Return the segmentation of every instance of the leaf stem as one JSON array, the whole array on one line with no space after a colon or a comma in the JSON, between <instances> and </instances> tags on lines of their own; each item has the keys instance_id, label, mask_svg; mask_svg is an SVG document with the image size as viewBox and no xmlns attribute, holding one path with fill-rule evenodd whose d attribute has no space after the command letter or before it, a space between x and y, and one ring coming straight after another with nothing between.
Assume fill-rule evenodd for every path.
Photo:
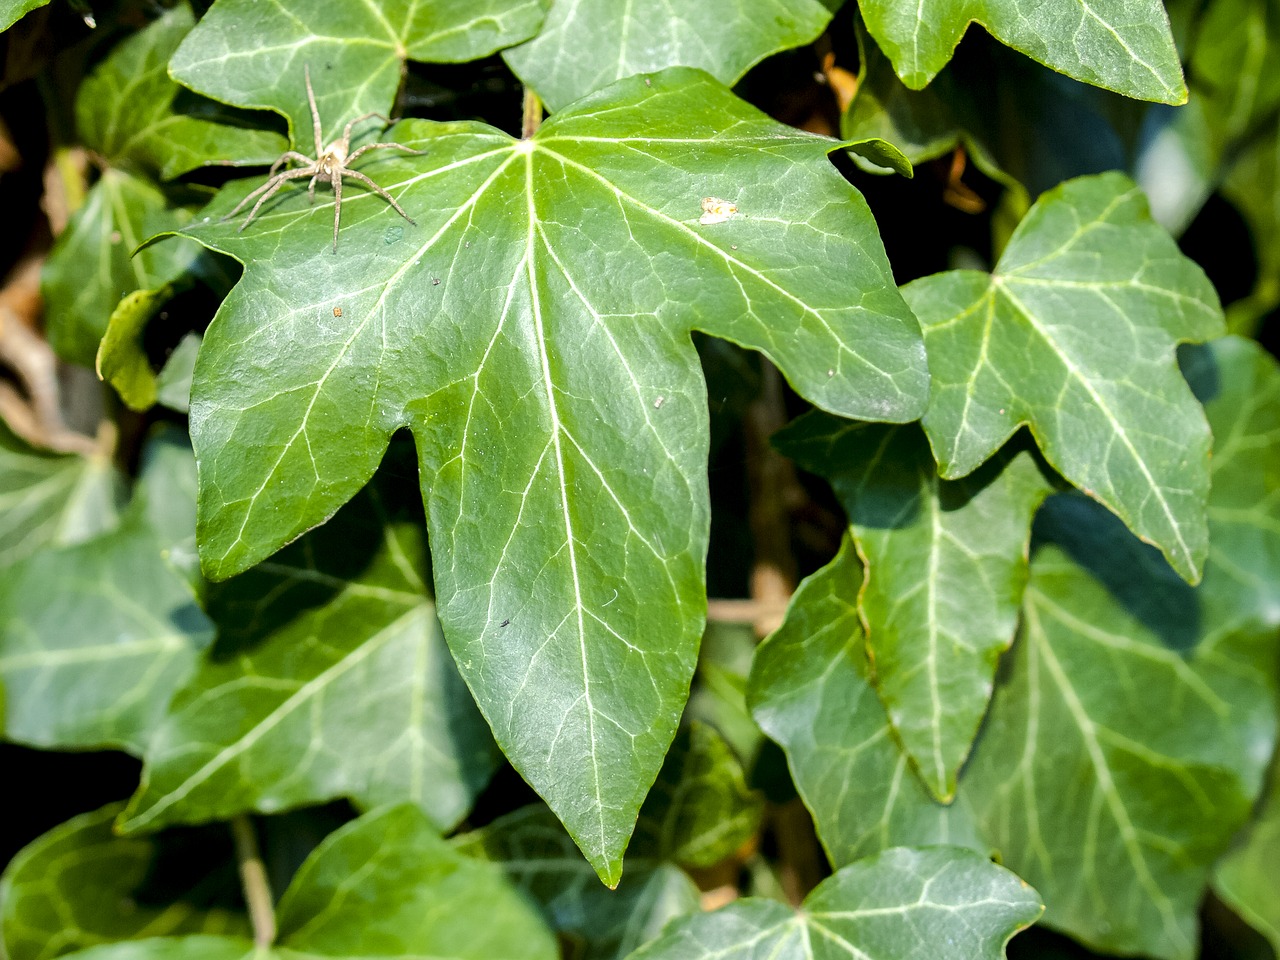
<instances>
[{"instance_id":1,"label":"leaf stem","mask_svg":"<svg viewBox=\"0 0 1280 960\"><path fill-rule=\"evenodd\" d=\"M543 118L543 105L537 94L530 87L524 86L522 130L522 139L529 139L534 135L540 126Z\"/></svg>"},{"instance_id":2,"label":"leaf stem","mask_svg":"<svg viewBox=\"0 0 1280 960\"><path fill-rule=\"evenodd\" d=\"M242 814L235 817L231 822L242 886L254 935L254 943L259 949L273 945L277 933L272 894L253 825L247 815Z\"/></svg>"}]
</instances>

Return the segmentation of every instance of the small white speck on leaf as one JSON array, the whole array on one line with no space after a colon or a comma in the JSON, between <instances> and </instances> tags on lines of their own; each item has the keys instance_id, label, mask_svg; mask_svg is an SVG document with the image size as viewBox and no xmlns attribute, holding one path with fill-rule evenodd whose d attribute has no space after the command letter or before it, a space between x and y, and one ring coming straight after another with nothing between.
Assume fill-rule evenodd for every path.
<instances>
[{"instance_id":1,"label":"small white speck on leaf","mask_svg":"<svg viewBox=\"0 0 1280 960\"><path fill-rule=\"evenodd\" d=\"M833 377L835 372L834 369L828 369L827 374L828 377Z\"/></svg>"},{"instance_id":2,"label":"small white speck on leaf","mask_svg":"<svg viewBox=\"0 0 1280 960\"><path fill-rule=\"evenodd\" d=\"M704 197L701 202L702 214L699 221L701 225L711 225L725 222L731 219L739 211L735 202L714 197Z\"/></svg>"},{"instance_id":3,"label":"small white speck on leaf","mask_svg":"<svg viewBox=\"0 0 1280 960\"><path fill-rule=\"evenodd\" d=\"M665 401L665 396L659 395L654 401L653 405L655 409L659 409Z\"/></svg>"}]
</instances>

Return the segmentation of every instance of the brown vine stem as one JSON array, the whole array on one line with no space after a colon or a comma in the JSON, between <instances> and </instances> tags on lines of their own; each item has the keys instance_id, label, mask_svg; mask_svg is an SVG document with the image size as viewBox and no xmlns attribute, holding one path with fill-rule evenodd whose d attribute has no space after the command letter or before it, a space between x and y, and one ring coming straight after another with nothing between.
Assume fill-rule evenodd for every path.
<instances>
[{"instance_id":1,"label":"brown vine stem","mask_svg":"<svg viewBox=\"0 0 1280 960\"><path fill-rule=\"evenodd\" d=\"M529 139L536 133L543 119L543 105L537 94L529 87L525 85L523 100L522 139Z\"/></svg>"},{"instance_id":2,"label":"brown vine stem","mask_svg":"<svg viewBox=\"0 0 1280 960\"><path fill-rule=\"evenodd\" d=\"M247 815L242 814L235 817L231 822L242 886L254 935L254 944L259 948L269 947L274 943L277 931L272 895L260 851L254 827Z\"/></svg>"}]
</instances>

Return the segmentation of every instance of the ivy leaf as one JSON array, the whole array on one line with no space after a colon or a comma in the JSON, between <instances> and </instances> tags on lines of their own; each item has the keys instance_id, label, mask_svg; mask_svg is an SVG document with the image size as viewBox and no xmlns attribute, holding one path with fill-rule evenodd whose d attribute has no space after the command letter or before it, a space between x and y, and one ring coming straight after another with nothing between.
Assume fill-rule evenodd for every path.
<instances>
[{"instance_id":1,"label":"ivy leaf","mask_svg":"<svg viewBox=\"0 0 1280 960\"><path fill-rule=\"evenodd\" d=\"M34 447L17 435L0 418L0 568L51 547L71 545L89 539L111 528L117 520L116 502L120 494L120 478L107 457L46 450Z\"/></svg>"},{"instance_id":2,"label":"ivy leaf","mask_svg":"<svg viewBox=\"0 0 1280 960\"><path fill-rule=\"evenodd\" d=\"M166 889L173 902L161 906L139 894L166 845L170 856L182 849L162 838L121 838L110 827L121 806L114 804L69 820L38 838L13 857L0 880L0 928L3 932L3 949L8 960L46 960L101 943L165 934L206 933L248 934L247 918L220 908L200 905L209 895L196 889ZM224 853L231 855L229 835ZM208 874L200 882L207 887Z\"/></svg>"},{"instance_id":3,"label":"ivy leaf","mask_svg":"<svg viewBox=\"0 0 1280 960\"><path fill-rule=\"evenodd\" d=\"M712 913L696 914L672 923L660 939L632 955L634 960L747 960L763 956L775 960L835 960L852 956L869 960L928 960L941 956L961 956L975 960L997 960L1004 956L1004 947L1014 934L1035 922L1043 909L1034 891L1008 871L965 849L939 847L923 849L896 848L839 870L808 894L799 914L776 902L749 898Z\"/></svg>"},{"instance_id":4,"label":"ivy leaf","mask_svg":"<svg viewBox=\"0 0 1280 960\"><path fill-rule=\"evenodd\" d=\"M163 716L169 698L191 673L201 652L213 639L213 627L200 609L187 578L164 557L173 542L172 529L156 525L148 488L166 483L165 474L174 468L172 457L161 457L144 473L132 504L116 530L68 548L42 550L9 568L0 580L0 678L6 690L4 731L7 738L48 749L119 747L139 755ZM67 604L68 591L74 592L76 603Z\"/></svg>"},{"instance_id":5,"label":"ivy leaf","mask_svg":"<svg viewBox=\"0 0 1280 960\"><path fill-rule=\"evenodd\" d=\"M485 784L499 759L490 737L447 653L425 585L424 544L416 525L402 515L388 514L380 499L364 495L331 522L273 560L228 583L210 588L209 609L219 626L219 647L174 700L146 753L143 784L120 820L125 831L151 830L167 824L225 818L249 809L269 811L346 796L365 808L386 802L413 801L441 827L452 827L469 811L472 799Z\"/></svg>"},{"instance_id":6,"label":"ivy leaf","mask_svg":"<svg viewBox=\"0 0 1280 960\"><path fill-rule=\"evenodd\" d=\"M238 164L270 163L286 147L283 138L271 131L247 128L223 108L190 95L175 83L168 74L168 62L195 22L189 7L181 2L142 30L120 43L82 84L76 99L76 128L85 145L112 166L126 166L136 173L144 173L167 180L209 163Z\"/></svg>"},{"instance_id":7,"label":"ivy leaf","mask_svg":"<svg viewBox=\"0 0 1280 960\"><path fill-rule=\"evenodd\" d=\"M933 392L924 425L944 479L965 476L991 455L1020 426L1027 423L1049 462L1065 477L1117 514L1139 537L1158 546L1180 574L1193 583L1199 580L1208 544L1204 505L1208 490L1210 434L1203 414L1173 363L1176 342L1214 337L1223 327L1216 293L1199 267L1181 255L1172 239L1150 220L1143 195L1121 174L1074 179L1041 197L1016 230L993 274L959 270L924 278L903 288L925 330Z\"/></svg>"},{"instance_id":8,"label":"ivy leaf","mask_svg":"<svg viewBox=\"0 0 1280 960\"><path fill-rule=\"evenodd\" d=\"M245 938L205 936L164 937L92 948L75 954L77 960L305 960L352 958L459 960L554 960L559 955L553 938L534 908L509 884L498 866L460 855L442 840L417 808L403 805L371 812L331 834L305 861L277 906L279 933L275 947L257 948Z\"/></svg>"},{"instance_id":9,"label":"ivy leaf","mask_svg":"<svg viewBox=\"0 0 1280 960\"><path fill-rule=\"evenodd\" d=\"M961 481L941 481L923 436L917 428L856 424L825 415L808 415L775 438L779 448L807 469L829 477L850 519L850 530L867 570L857 600L875 670L875 685L897 735L932 794L944 803L954 796L958 769L967 756L990 697L998 658L1012 643L1027 570L1032 515L1051 488L1029 450L999 455Z\"/></svg>"},{"instance_id":10,"label":"ivy leaf","mask_svg":"<svg viewBox=\"0 0 1280 960\"><path fill-rule=\"evenodd\" d=\"M6 30L28 13L47 4L50 0L0 0L0 32Z\"/></svg>"},{"instance_id":11,"label":"ivy leaf","mask_svg":"<svg viewBox=\"0 0 1280 960\"><path fill-rule=\"evenodd\" d=\"M866 419L909 420L922 412L926 380L918 329L895 287L867 206L825 159L838 144L772 122L698 70L631 78L551 119L532 140L515 141L487 126L406 121L388 135L430 151L427 159L386 156L378 174L418 221L403 227L376 196L349 198L339 254L331 255L329 211L310 208L296 189L243 233L217 219L248 192L241 183L223 192L189 235L246 263L246 272L206 334L192 391L192 431L202 470L200 537L204 569L219 578L243 569L333 513L373 472L392 431L407 424L418 441L441 618L450 647L506 755L563 820L603 878L616 884L622 853L644 794L657 774L687 694L705 609L703 568L707 531L705 391L688 333L694 327L766 352L804 395L825 408ZM738 209L725 222L700 223L706 196L730 197Z\"/></svg>"},{"instance_id":12,"label":"ivy leaf","mask_svg":"<svg viewBox=\"0 0 1280 960\"><path fill-rule=\"evenodd\" d=\"M846 537L835 560L799 584L782 626L760 645L751 670L748 701L761 728L784 749L797 790L813 817L818 836L831 862L839 868L892 846L945 844L987 850L964 803L945 805L935 802L922 781L913 771L873 686L856 599L862 586L863 568L851 536Z\"/></svg>"},{"instance_id":13,"label":"ivy leaf","mask_svg":"<svg viewBox=\"0 0 1280 960\"><path fill-rule=\"evenodd\" d=\"M325 143L337 135L346 120L366 113L389 113L407 61L460 62L477 59L530 37L542 25L547 0L437 0L429 4L392 0L334 6L323 4L300 7L258 4L255 0L216 0L174 55L168 67L176 81L222 102L246 107L276 110L290 121L290 141L309 154L312 150L311 114L302 81L305 64L310 67L319 113L327 121Z\"/></svg>"},{"instance_id":14,"label":"ivy leaf","mask_svg":"<svg viewBox=\"0 0 1280 960\"><path fill-rule=\"evenodd\" d=\"M626 876L615 891L601 885L595 873L553 813L541 804L532 804L507 815L481 829L455 838L455 846L463 853L491 860L501 865L511 880L541 905L556 931L576 947L572 955L580 960L619 960L656 937L671 919L699 910L699 891L688 875L672 862L628 854Z\"/></svg>"},{"instance_id":15,"label":"ivy leaf","mask_svg":"<svg viewBox=\"0 0 1280 960\"><path fill-rule=\"evenodd\" d=\"M1264 802L1241 842L1218 863L1213 876L1213 888L1217 895L1269 941L1274 951L1280 953L1280 883L1277 879L1275 864L1280 861L1280 765L1273 764L1272 773Z\"/></svg>"},{"instance_id":16,"label":"ivy leaf","mask_svg":"<svg viewBox=\"0 0 1280 960\"><path fill-rule=\"evenodd\" d=\"M674 8L663 0L640 0L623 4L592 2L588 0L553 0L545 25L534 38L502 53L512 70L554 111L625 76L677 66L700 67L727 85L735 84L752 65L779 51L810 43L824 30L832 15L830 4L815 0L759 0L747 6L738 0L703 0Z\"/></svg>"},{"instance_id":17,"label":"ivy leaf","mask_svg":"<svg viewBox=\"0 0 1280 960\"><path fill-rule=\"evenodd\" d=\"M1072 0L970 0L957 4L941 0L926 0L914 6L887 0L861 0L860 6L870 32L891 60L903 82L913 89L922 89L946 64L970 24L976 21L1001 42L1070 77L1139 99L1174 104L1185 103L1187 94L1166 11L1159 0L1096 0L1086 6Z\"/></svg>"},{"instance_id":18,"label":"ivy leaf","mask_svg":"<svg viewBox=\"0 0 1280 960\"><path fill-rule=\"evenodd\" d=\"M858 567L851 546L801 586L782 628L761 646L752 671L751 697L757 719L783 745L797 783L836 864L889 845L950 842L999 851L1002 861L1041 889L1048 907L1045 922L1103 951L1185 959L1193 954L1196 911L1212 864L1246 816L1275 744L1277 586L1280 581L1280 543L1276 530L1278 426L1268 401L1280 387L1275 365L1255 346L1230 338L1195 353L1187 371L1205 402L1219 442L1210 512L1214 546L1200 587L1190 588L1154 551L1133 539L1114 518L1082 497L1055 497L1042 508L1042 532L1059 540L1037 553L1024 603L1024 628L995 694L983 735L962 776L956 803L942 807L903 772L907 763L867 682L851 597L856 596Z\"/></svg>"}]
</instances>

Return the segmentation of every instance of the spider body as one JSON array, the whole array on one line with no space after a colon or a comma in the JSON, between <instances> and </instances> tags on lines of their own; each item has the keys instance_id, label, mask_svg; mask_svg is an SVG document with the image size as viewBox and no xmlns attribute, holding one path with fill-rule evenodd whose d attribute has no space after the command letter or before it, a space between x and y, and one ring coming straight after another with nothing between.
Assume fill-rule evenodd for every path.
<instances>
[{"instance_id":1,"label":"spider body","mask_svg":"<svg viewBox=\"0 0 1280 960\"><path fill-rule=\"evenodd\" d=\"M250 202L257 198L249 214L239 228L241 232L254 220L263 204L290 181L309 177L308 200L314 202L316 182L323 179L331 183L335 198L332 250L336 255L342 198L342 185L344 177L354 179L384 199L408 222L415 223L389 193L364 174L349 167L362 154L376 149L395 148L412 155L420 155L426 153L394 142L381 142L363 145L354 151L350 149L351 133L356 124L375 116L390 124L389 118L373 111L347 122L341 137L325 147L322 138L322 128L307 66L304 71L307 92L313 123L315 158L308 157L296 151L286 151L271 166L268 180L241 200L222 220L231 219ZM299 166L280 171L280 166L296 162Z\"/></svg>"}]
</instances>

